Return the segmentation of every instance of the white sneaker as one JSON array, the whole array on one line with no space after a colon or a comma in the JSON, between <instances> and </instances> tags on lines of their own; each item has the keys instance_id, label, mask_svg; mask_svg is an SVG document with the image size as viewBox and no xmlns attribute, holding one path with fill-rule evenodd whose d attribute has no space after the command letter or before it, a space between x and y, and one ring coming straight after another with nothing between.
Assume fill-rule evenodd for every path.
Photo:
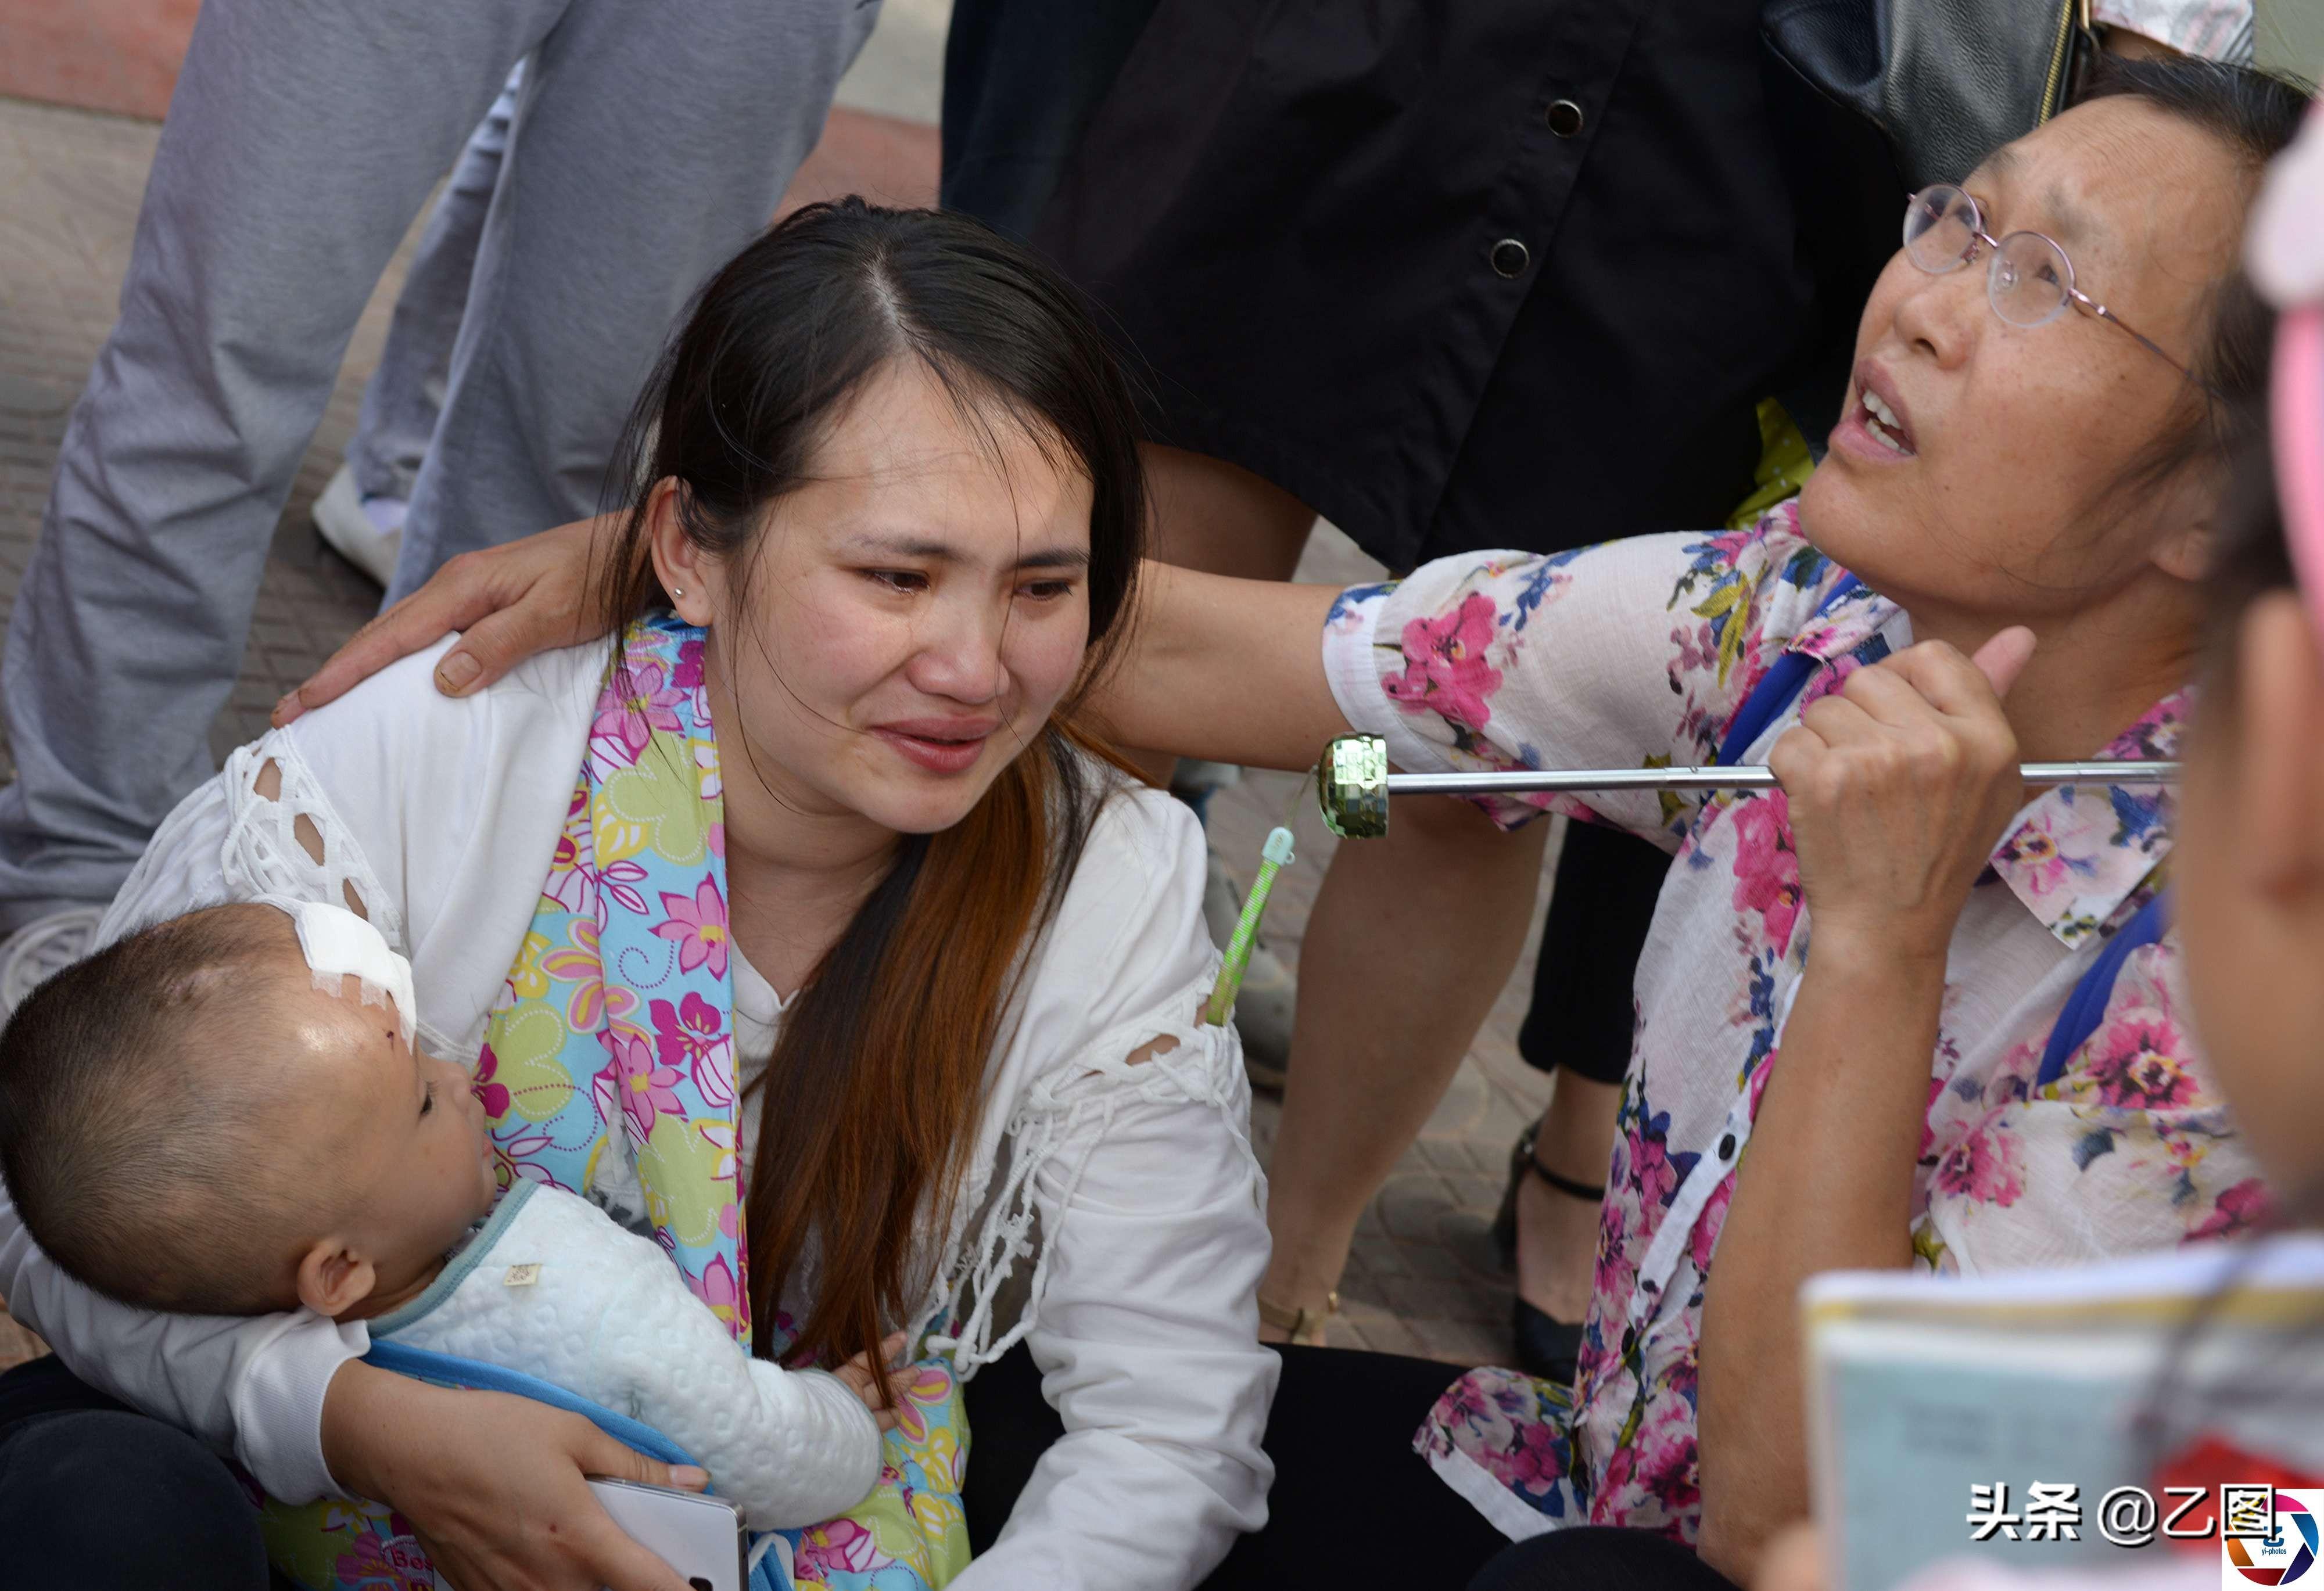
<instances>
[{"instance_id":1,"label":"white sneaker","mask_svg":"<svg viewBox=\"0 0 2324 1591\"><path fill-rule=\"evenodd\" d=\"M342 464L312 507L312 519L322 539L361 571L383 587L391 582L400 550L401 533L409 505L401 499L362 496L356 487L350 466Z\"/></svg>"},{"instance_id":2,"label":"white sneaker","mask_svg":"<svg viewBox=\"0 0 2324 1591\"><path fill-rule=\"evenodd\" d=\"M66 907L33 921L0 943L0 1019L12 1015L32 990L51 975L84 958L88 952L104 908L95 906Z\"/></svg>"},{"instance_id":3,"label":"white sneaker","mask_svg":"<svg viewBox=\"0 0 2324 1591\"><path fill-rule=\"evenodd\" d=\"M1254 1088L1278 1092L1285 1084L1296 997L1295 976L1262 937L1255 937L1232 1016L1242 1044L1246 1071ZM1208 851L1204 910L1206 925L1222 950L1237 926L1245 896L1215 851Z\"/></svg>"}]
</instances>

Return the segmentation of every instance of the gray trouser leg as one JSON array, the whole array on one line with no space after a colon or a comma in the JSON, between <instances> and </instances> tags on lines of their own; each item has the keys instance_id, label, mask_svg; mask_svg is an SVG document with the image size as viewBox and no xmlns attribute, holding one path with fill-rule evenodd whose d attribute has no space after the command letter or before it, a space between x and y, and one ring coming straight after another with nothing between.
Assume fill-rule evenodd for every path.
<instances>
[{"instance_id":1,"label":"gray trouser leg","mask_svg":"<svg viewBox=\"0 0 2324 1591\"><path fill-rule=\"evenodd\" d=\"M500 171L523 69L520 62L462 152L428 222L399 296L378 364L365 390L358 422L346 453L357 489L363 496L409 500L441 410L456 338L465 308L485 216Z\"/></svg>"},{"instance_id":2,"label":"gray trouser leg","mask_svg":"<svg viewBox=\"0 0 2324 1591\"><path fill-rule=\"evenodd\" d=\"M237 673L268 543L364 303L411 218L521 58L534 58L488 219L445 403L447 439L420 472L401 573L425 572L445 553L570 519L593 501L607 448L672 315L706 271L758 227L820 128L831 89L877 12L844 0L204 0L152 169L116 323L69 424L53 492L10 625L1 685L19 777L0 795L0 928L60 902L107 900L162 815L210 771L207 731Z\"/></svg>"},{"instance_id":3,"label":"gray trouser leg","mask_svg":"<svg viewBox=\"0 0 2324 1591\"><path fill-rule=\"evenodd\" d=\"M819 139L833 89L877 18L877 0L689 0L681 12L638 0L581 0L529 61L501 180L493 196L437 436L417 481L389 601L410 592L447 557L594 513L607 492L607 468L623 423L678 318L699 284L764 227L793 172Z\"/></svg>"}]
</instances>

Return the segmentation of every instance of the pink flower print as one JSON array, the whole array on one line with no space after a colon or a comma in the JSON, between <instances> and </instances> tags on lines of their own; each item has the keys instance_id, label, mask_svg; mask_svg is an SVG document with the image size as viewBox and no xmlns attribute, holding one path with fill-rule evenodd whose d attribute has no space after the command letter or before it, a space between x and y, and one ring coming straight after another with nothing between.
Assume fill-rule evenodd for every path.
<instances>
[{"instance_id":1,"label":"pink flower print","mask_svg":"<svg viewBox=\"0 0 2324 1591\"><path fill-rule=\"evenodd\" d=\"M731 1046L720 1012L700 995L688 990L678 1004L658 998L650 1003L650 1015L655 1029L657 1052L664 1064L690 1068L706 1102L719 1109L733 1103L730 1057Z\"/></svg>"},{"instance_id":2,"label":"pink flower print","mask_svg":"<svg viewBox=\"0 0 2324 1591\"><path fill-rule=\"evenodd\" d=\"M1642 1210L1658 1210L1665 1207L1674 1196L1680 1181L1675 1168L1670 1162L1663 1138L1634 1127L1630 1141L1630 1159L1633 1169L1632 1179ZM1658 1132L1668 1124L1666 1113L1652 1124Z\"/></svg>"},{"instance_id":3,"label":"pink flower print","mask_svg":"<svg viewBox=\"0 0 2324 1591\"><path fill-rule=\"evenodd\" d=\"M562 874L571 870L592 842L592 832L588 807L587 786L584 783L578 785L569 800L567 817L552 853L549 875L552 883Z\"/></svg>"},{"instance_id":4,"label":"pink flower print","mask_svg":"<svg viewBox=\"0 0 2324 1591\"><path fill-rule=\"evenodd\" d=\"M1933 1185L1944 1193L2006 1209L2023 1194L2023 1154L2017 1137L1990 1116L1942 1154L1933 1173Z\"/></svg>"},{"instance_id":5,"label":"pink flower print","mask_svg":"<svg viewBox=\"0 0 2324 1591\"><path fill-rule=\"evenodd\" d=\"M1489 721L1489 696L1499 688L1503 676L1485 660L1497 629L1497 609L1489 596L1471 592L1453 612L1436 619L1416 619L1405 625L1400 646L1407 665L1403 672L1384 681L1383 690L1409 713L1433 710L1450 722L1480 730Z\"/></svg>"},{"instance_id":6,"label":"pink flower print","mask_svg":"<svg viewBox=\"0 0 2324 1591\"><path fill-rule=\"evenodd\" d=\"M1698 1273L1707 1275L1710 1263L1731 1201L1736 1182L1736 1177L1730 1173L1716 1189L1697 1219L1690 1236L1690 1257Z\"/></svg>"},{"instance_id":7,"label":"pink flower print","mask_svg":"<svg viewBox=\"0 0 2324 1591\"><path fill-rule=\"evenodd\" d=\"M852 1520L842 1518L807 1528L802 1533L794 1559L794 1580L802 1583L826 1583L834 1571L861 1575L869 1574L894 1560L880 1551L870 1531Z\"/></svg>"},{"instance_id":8,"label":"pink flower print","mask_svg":"<svg viewBox=\"0 0 2324 1591\"><path fill-rule=\"evenodd\" d=\"M1768 940L1778 957L1784 954L1801 908L1803 894L1796 857L1788 827L1787 802L1780 790L1740 797L1730 810L1736 838L1734 908L1739 912L1757 912L1762 915Z\"/></svg>"},{"instance_id":9,"label":"pink flower print","mask_svg":"<svg viewBox=\"0 0 2324 1591\"><path fill-rule=\"evenodd\" d=\"M692 1080L707 1106L715 1110L724 1110L734 1104L734 1095L732 1040L723 1036L715 1043L706 1047L694 1056L691 1066Z\"/></svg>"},{"instance_id":10,"label":"pink flower print","mask_svg":"<svg viewBox=\"0 0 2324 1591\"><path fill-rule=\"evenodd\" d=\"M723 1254L714 1257L699 1276L679 1267L687 1286L731 1332L734 1331L741 1316L742 1292L734 1273Z\"/></svg>"},{"instance_id":11,"label":"pink flower print","mask_svg":"<svg viewBox=\"0 0 2324 1591\"><path fill-rule=\"evenodd\" d=\"M704 1121L696 1124L695 1128L701 1136L704 1142L715 1154L710 1173L713 1181L730 1181L736 1176L737 1154L736 1151L737 1135L734 1127L723 1123Z\"/></svg>"},{"instance_id":12,"label":"pink flower print","mask_svg":"<svg viewBox=\"0 0 2324 1591\"><path fill-rule=\"evenodd\" d=\"M654 927L655 935L679 942L679 971L687 973L706 963L713 976L724 979L728 970L728 924L726 906L713 878L704 878L691 900L679 894L663 893L660 897L669 919Z\"/></svg>"},{"instance_id":13,"label":"pink flower print","mask_svg":"<svg viewBox=\"0 0 2324 1591\"><path fill-rule=\"evenodd\" d=\"M1516 1441L1507 1456L1506 1482L1518 1490L1538 1495L1551 1492L1563 1476L1567 1454L1566 1446L1553 1425L1535 1418L1517 1423L1512 1432Z\"/></svg>"},{"instance_id":14,"label":"pink flower print","mask_svg":"<svg viewBox=\"0 0 2324 1591\"><path fill-rule=\"evenodd\" d=\"M2200 1091L2198 1081L2186 1066L2176 1028L2166 1017L2149 1016L2121 1021L2103 1036L2104 1051L2089 1067L2088 1075L2100 1099L2107 1105L2132 1109L2153 1109L2193 1105Z\"/></svg>"},{"instance_id":15,"label":"pink flower print","mask_svg":"<svg viewBox=\"0 0 2324 1591\"><path fill-rule=\"evenodd\" d=\"M1675 658L1672 668L1673 675L1708 672L1718 661L1718 643L1710 622L1706 621L1693 626L1681 625L1673 627L1668 639L1675 648Z\"/></svg>"},{"instance_id":16,"label":"pink flower print","mask_svg":"<svg viewBox=\"0 0 2324 1591\"><path fill-rule=\"evenodd\" d=\"M681 691L692 691L703 687L706 682L703 666L706 644L702 639L682 642L670 677L671 685Z\"/></svg>"},{"instance_id":17,"label":"pink flower print","mask_svg":"<svg viewBox=\"0 0 2324 1591\"><path fill-rule=\"evenodd\" d=\"M497 1071L497 1056L487 1042L482 1046L472 1081L472 1089L483 1105L490 1120L496 1123L504 1118L509 1111L511 1101L510 1090L503 1085L493 1081Z\"/></svg>"},{"instance_id":18,"label":"pink flower print","mask_svg":"<svg viewBox=\"0 0 2324 1591\"><path fill-rule=\"evenodd\" d=\"M1632 1196L1618 1177L1609 1182L1609 1196L1601 1202L1599 1235L1593 1274L1593 1301L1603 1305L1618 1299L1627 1301L1626 1283L1628 1274L1623 1256L1631 1252L1643 1253L1643 1242L1637 1251L1629 1250L1624 1241L1628 1224L1623 1209Z\"/></svg>"},{"instance_id":19,"label":"pink flower print","mask_svg":"<svg viewBox=\"0 0 2324 1591\"><path fill-rule=\"evenodd\" d=\"M621 1106L630 1132L636 1143L646 1144L659 1115L684 1117L686 1111L674 1089L680 1078L676 1069L659 1064L646 1043L632 1035L611 1031L598 1035L612 1058L618 1082Z\"/></svg>"},{"instance_id":20,"label":"pink flower print","mask_svg":"<svg viewBox=\"0 0 2324 1591\"><path fill-rule=\"evenodd\" d=\"M567 1026L576 1033L593 1033L604 1025L607 1011L607 990L603 979L598 923L586 915L574 918L568 924L569 945L551 952L541 961L542 970L553 979L573 985L567 999L565 1019Z\"/></svg>"},{"instance_id":21,"label":"pink flower print","mask_svg":"<svg viewBox=\"0 0 2324 1591\"><path fill-rule=\"evenodd\" d=\"M644 897L636 887L648 877L641 864L626 859L598 868L593 851L583 851L567 871L552 874L544 887L544 897L574 915L591 921L602 931L610 917L609 902L618 904L632 914L643 915L648 908Z\"/></svg>"},{"instance_id":22,"label":"pink flower print","mask_svg":"<svg viewBox=\"0 0 2324 1591\"><path fill-rule=\"evenodd\" d=\"M1916 1163L1926 1161L1933 1145L1935 1132L1932 1117L1936 1107L1945 1090L1943 1080L1932 1075L1930 1081L1925 1101L1920 1140L1916 1153Z\"/></svg>"},{"instance_id":23,"label":"pink flower print","mask_svg":"<svg viewBox=\"0 0 2324 1591\"><path fill-rule=\"evenodd\" d=\"M610 680L608 693L600 699L599 711L590 731L590 750L601 762L613 768L633 768L655 732L678 732L682 726L676 709L686 701L687 693L671 685L659 662L633 656L625 660L625 676Z\"/></svg>"},{"instance_id":24,"label":"pink flower print","mask_svg":"<svg viewBox=\"0 0 2324 1591\"><path fill-rule=\"evenodd\" d=\"M918 1362L890 1375L897 1399L898 1430L908 1442L919 1443L927 1440L928 1427L923 1410L929 1408L942 1409L949 1402L953 1379L941 1366Z\"/></svg>"},{"instance_id":25,"label":"pink flower print","mask_svg":"<svg viewBox=\"0 0 2324 1591\"><path fill-rule=\"evenodd\" d=\"M1483 1426L1489 1417L1489 1404L1473 1376L1464 1376L1453 1384L1440 1398L1436 1420L1441 1422L1475 1428Z\"/></svg>"},{"instance_id":26,"label":"pink flower print","mask_svg":"<svg viewBox=\"0 0 2324 1591\"><path fill-rule=\"evenodd\" d=\"M433 1591L436 1582L430 1561L413 1538L406 1534L386 1541L368 1531L357 1537L352 1550L339 1556L335 1565L335 1576L341 1584L364 1587L364 1591Z\"/></svg>"},{"instance_id":27,"label":"pink flower print","mask_svg":"<svg viewBox=\"0 0 2324 1591\"><path fill-rule=\"evenodd\" d=\"M2005 838L1995 855L1995 861L2023 880L2028 892L2039 899L2067 881L2072 869L2059 842L2047 814L2038 813Z\"/></svg>"},{"instance_id":28,"label":"pink flower print","mask_svg":"<svg viewBox=\"0 0 2324 1591\"><path fill-rule=\"evenodd\" d=\"M2259 1179L2252 1178L2231 1186L2218 1194L2212 1214L2188 1233L2187 1242L2236 1237L2261 1224L2271 1213L2271 1203Z\"/></svg>"}]
</instances>

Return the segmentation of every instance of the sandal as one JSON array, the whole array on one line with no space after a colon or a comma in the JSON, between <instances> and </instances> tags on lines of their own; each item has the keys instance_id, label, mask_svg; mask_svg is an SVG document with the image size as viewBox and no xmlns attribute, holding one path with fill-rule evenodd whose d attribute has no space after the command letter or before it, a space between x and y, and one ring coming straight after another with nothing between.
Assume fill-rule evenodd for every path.
<instances>
[{"instance_id":1,"label":"sandal","mask_svg":"<svg viewBox=\"0 0 2324 1591\"><path fill-rule=\"evenodd\" d=\"M1512 1300L1512 1336L1518 1367L1533 1377L1562 1385L1571 1385L1576 1376L1583 1331L1582 1323L1560 1321L1519 1295ZM1558 1192L1595 1204L1603 1201L1605 1189L1566 1177L1541 1164L1534 1154L1539 1129L1537 1122L1524 1132L1512 1149L1507 1186L1490 1232L1505 1268L1514 1266L1517 1244L1517 1208L1519 1191L1528 1172Z\"/></svg>"},{"instance_id":2,"label":"sandal","mask_svg":"<svg viewBox=\"0 0 2324 1591\"><path fill-rule=\"evenodd\" d=\"M1519 1295L1513 1298L1512 1335L1517 1366L1531 1377L1563 1387L1571 1387L1578 1376L1578 1357L1584 1334L1583 1323L1558 1321Z\"/></svg>"},{"instance_id":3,"label":"sandal","mask_svg":"<svg viewBox=\"0 0 2324 1591\"><path fill-rule=\"evenodd\" d=\"M1286 1331L1290 1344L1310 1347L1326 1347L1325 1328L1330 1319L1341 1311L1341 1300L1337 1290L1326 1293L1323 1307L1320 1309L1294 1308L1278 1304L1259 1296L1256 1301L1262 1325Z\"/></svg>"},{"instance_id":4,"label":"sandal","mask_svg":"<svg viewBox=\"0 0 2324 1591\"><path fill-rule=\"evenodd\" d=\"M1526 1129L1512 1148L1505 1191L1489 1230L1504 1269L1515 1265L1517 1243L1517 1209L1519 1191L1527 1172L1539 1178L1552 1189L1572 1198L1594 1204L1602 1203L1606 1191L1602 1184L1594 1186L1569 1178L1541 1164L1534 1155L1539 1129L1538 1121Z\"/></svg>"}]
</instances>

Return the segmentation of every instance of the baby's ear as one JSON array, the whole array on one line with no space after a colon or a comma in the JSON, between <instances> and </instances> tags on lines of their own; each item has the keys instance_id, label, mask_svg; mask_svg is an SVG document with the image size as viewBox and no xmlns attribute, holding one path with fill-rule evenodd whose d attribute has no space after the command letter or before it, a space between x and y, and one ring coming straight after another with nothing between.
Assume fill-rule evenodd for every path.
<instances>
[{"instance_id":1,"label":"baby's ear","mask_svg":"<svg viewBox=\"0 0 2324 1591\"><path fill-rule=\"evenodd\" d=\"M336 1319L362 1302L374 1289L377 1276L372 1262L356 1254L337 1237L327 1237L313 1244L301 1258L298 1269L298 1291L301 1303L317 1313Z\"/></svg>"}]
</instances>

